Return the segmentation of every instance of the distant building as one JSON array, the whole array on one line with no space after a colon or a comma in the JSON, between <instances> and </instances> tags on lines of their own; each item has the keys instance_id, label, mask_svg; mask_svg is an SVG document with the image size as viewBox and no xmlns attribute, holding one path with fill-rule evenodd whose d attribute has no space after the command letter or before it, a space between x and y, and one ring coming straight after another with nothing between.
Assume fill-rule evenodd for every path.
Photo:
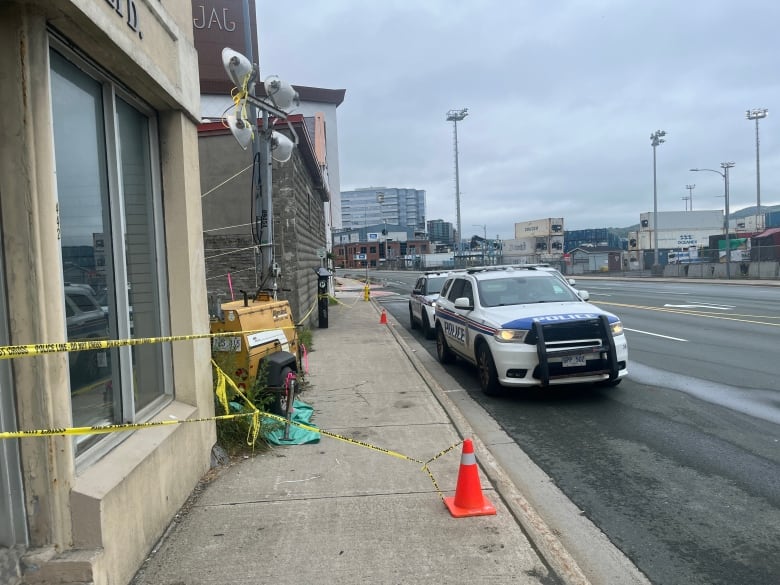
<instances>
[{"instance_id":1,"label":"distant building","mask_svg":"<svg viewBox=\"0 0 780 585\"><path fill-rule=\"evenodd\" d=\"M425 212L426 208L426 192L422 190L403 188L372 187L349 191L341 191L341 224L343 228L352 228L381 223L393 224L411 228L418 232L424 232L426 228ZM382 200L381 204L378 199Z\"/></svg>"},{"instance_id":2,"label":"distant building","mask_svg":"<svg viewBox=\"0 0 780 585\"><path fill-rule=\"evenodd\" d=\"M333 254L335 266L343 268L413 268L419 265L421 255L430 253L431 245L426 239L421 239L414 229L396 225L382 223L353 229L343 229L333 233Z\"/></svg>"},{"instance_id":3,"label":"distant building","mask_svg":"<svg viewBox=\"0 0 780 585\"><path fill-rule=\"evenodd\" d=\"M441 219L427 221L427 230L429 241L447 245L454 245L457 237L457 232L451 222L447 222Z\"/></svg>"}]
</instances>

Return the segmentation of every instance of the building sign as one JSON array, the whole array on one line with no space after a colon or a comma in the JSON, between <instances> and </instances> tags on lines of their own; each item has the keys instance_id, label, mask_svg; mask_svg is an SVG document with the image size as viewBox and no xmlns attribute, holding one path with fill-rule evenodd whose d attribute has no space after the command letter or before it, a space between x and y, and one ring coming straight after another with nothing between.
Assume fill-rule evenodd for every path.
<instances>
[{"instance_id":1,"label":"building sign","mask_svg":"<svg viewBox=\"0 0 780 585\"><path fill-rule=\"evenodd\" d=\"M355 254L354 256L354 260L359 261L364 261L367 259L367 255L365 254Z\"/></svg>"},{"instance_id":2,"label":"building sign","mask_svg":"<svg viewBox=\"0 0 780 585\"><path fill-rule=\"evenodd\" d=\"M695 236L691 234L679 234L677 241L677 246L682 247L697 246L698 244L697 240Z\"/></svg>"},{"instance_id":3,"label":"building sign","mask_svg":"<svg viewBox=\"0 0 780 585\"><path fill-rule=\"evenodd\" d=\"M201 93L229 95L233 86L225 71L222 60L222 48L229 47L248 56L250 51L246 47L245 34L246 26L251 30L252 58L253 63L259 63L259 56L255 0L192 0L194 44L198 54ZM244 2L248 2L250 19L249 23L244 23Z\"/></svg>"},{"instance_id":4,"label":"building sign","mask_svg":"<svg viewBox=\"0 0 780 585\"><path fill-rule=\"evenodd\" d=\"M367 233L367 240L370 241L379 241L379 234L377 233Z\"/></svg>"}]
</instances>

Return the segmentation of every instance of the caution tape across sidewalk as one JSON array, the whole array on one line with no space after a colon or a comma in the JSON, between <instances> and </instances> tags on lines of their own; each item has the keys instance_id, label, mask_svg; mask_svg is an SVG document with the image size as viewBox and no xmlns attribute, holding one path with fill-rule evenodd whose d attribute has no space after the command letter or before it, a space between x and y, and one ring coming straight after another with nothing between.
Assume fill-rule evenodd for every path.
<instances>
[{"instance_id":1,"label":"caution tape across sidewalk","mask_svg":"<svg viewBox=\"0 0 780 585\"><path fill-rule=\"evenodd\" d=\"M261 417L293 426L353 445L420 465L420 470L427 474L440 498L444 501L444 496L431 470L429 465L462 444L463 440L453 444L425 461L399 452L318 428L314 426L292 420L260 410L246 397L227 374L226 375L212 359L212 365L215 369L217 378L215 391L218 401L228 411L227 386L231 388L236 395L240 396L248 408L250 412L235 413L188 419L177 419L136 423L101 425L82 427L42 429L0 432L0 440L58 436L68 436L102 434L140 430L189 423L222 421L251 417L247 438L247 444L254 446L259 434Z\"/></svg>"},{"instance_id":2,"label":"caution tape across sidewalk","mask_svg":"<svg viewBox=\"0 0 780 585\"><path fill-rule=\"evenodd\" d=\"M127 339L82 341L4 346L0 346L0 359L10 359L56 353L104 349L108 349L125 346L206 339L221 337L234 337L240 335L246 335L283 329L293 329L294 327L287 326L270 329L262 329L185 335Z\"/></svg>"}]
</instances>

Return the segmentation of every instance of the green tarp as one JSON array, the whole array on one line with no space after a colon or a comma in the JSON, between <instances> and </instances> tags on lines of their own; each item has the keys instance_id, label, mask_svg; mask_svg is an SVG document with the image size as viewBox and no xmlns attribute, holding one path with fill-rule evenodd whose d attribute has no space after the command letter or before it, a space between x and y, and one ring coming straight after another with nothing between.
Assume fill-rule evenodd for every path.
<instances>
[{"instance_id":1,"label":"green tarp","mask_svg":"<svg viewBox=\"0 0 780 585\"><path fill-rule=\"evenodd\" d=\"M265 437L268 442L278 445L283 445L317 443L320 439L320 434L319 432L301 428L291 424L285 440L285 423L279 423L274 425L274 429L266 433ZM293 412L291 418L292 422L313 426L310 422L313 414L313 408L309 405L297 399L293 403Z\"/></svg>"}]
</instances>

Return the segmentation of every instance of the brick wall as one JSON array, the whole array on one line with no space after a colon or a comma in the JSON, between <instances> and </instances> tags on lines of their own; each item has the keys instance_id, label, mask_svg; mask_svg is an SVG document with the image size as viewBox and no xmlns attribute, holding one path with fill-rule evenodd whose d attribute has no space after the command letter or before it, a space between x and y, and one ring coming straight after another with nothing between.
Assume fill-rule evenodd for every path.
<instances>
[{"instance_id":1,"label":"brick wall","mask_svg":"<svg viewBox=\"0 0 780 585\"><path fill-rule=\"evenodd\" d=\"M291 159L283 164L274 162L272 174L275 259L281 270L281 278L278 282L279 298L289 300L296 321L311 327L317 326L317 312L315 307L317 279L314 270L322 265L316 251L326 245L324 206L320 192L316 188L300 152L296 149ZM204 236L207 287L210 294L219 293L226 300L231 299L228 272L231 278L234 296L237 300L241 298L241 289L253 296L259 285L256 279L256 253L250 228L242 227L241 233L207 232ZM202 166L202 182L204 186L216 184L235 173L246 160L235 156L234 139L230 135L225 149L215 148L217 141L211 143L212 149L201 146ZM249 217L249 195L251 188L251 173L245 173L219 195L219 207L241 209L241 219L224 219L227 223L243 221ZM214 162L213 156L237 159L235 169ZM204 207L204 226L214 221L208 209Z\"/></svg>"}]
</instances>

